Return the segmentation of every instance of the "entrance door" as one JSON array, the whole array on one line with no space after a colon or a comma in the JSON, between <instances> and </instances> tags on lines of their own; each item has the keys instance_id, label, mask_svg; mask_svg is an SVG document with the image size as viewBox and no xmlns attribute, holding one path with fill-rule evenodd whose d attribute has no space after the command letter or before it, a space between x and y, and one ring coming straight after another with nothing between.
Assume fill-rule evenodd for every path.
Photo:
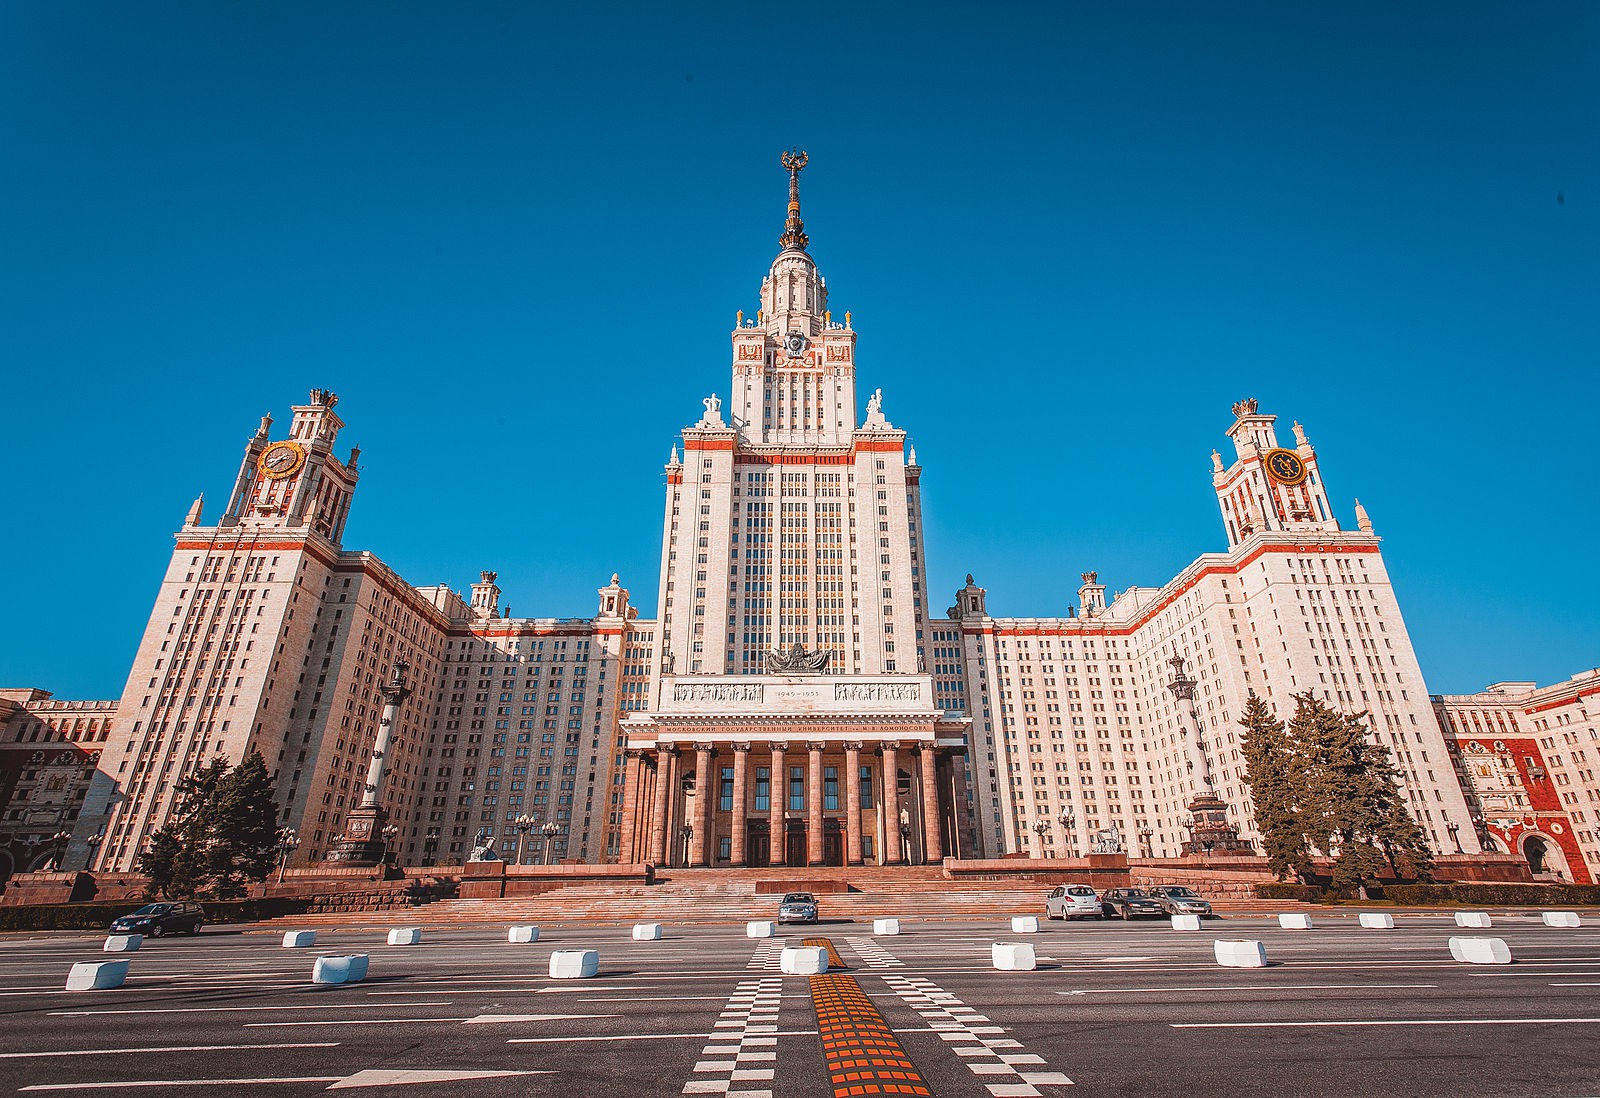
<instances>
[{"instance_id":1,"label":"entrance door","mask_svg":"<svg viewBox=\"0 0 1600 1098\"><path fill-rule=\"evenodd\" d=\"M831 866L842 866L844 862L844 849L843 836L836 825L825 829L824 836L824 864Z\"/></svg>"},{"instance_id":2,"label":"entrance door","mask_svg":"<svg viewBox=\"0 0 1600 1098\"><path fill-rule=\"evenodd\" d=\"M788 866L802 867L807 865L807 848L805 826L801 824L792 824L786 833L785 860Z\"/></svg>"},{"instance_id":3,"label":"entrance door","mask_svg":"<svg viewBox=\"0 0 1600 1098\"><path fill-rule=\"evenodd\" d=\"M747 832L746 851L747 864L754 866L766 866L770 864L770 856L771 850L769 833L765 827L759 827L751 826Z\"/></svg>"}]
</instances>

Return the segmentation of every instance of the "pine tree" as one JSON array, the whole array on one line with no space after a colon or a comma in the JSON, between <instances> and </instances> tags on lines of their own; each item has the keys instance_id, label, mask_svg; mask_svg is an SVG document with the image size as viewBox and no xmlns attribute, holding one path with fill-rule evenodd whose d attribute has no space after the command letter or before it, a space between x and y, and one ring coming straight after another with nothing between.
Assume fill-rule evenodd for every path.
<instances>
[{"instance_id":1,"label":"pine tree","mask_svg":"<svg viewBox=\"0 0 1600 1098\"><path fill-rule=\"evenodd\" d=\"M271 872L276 844L276 805L263 758L254 751L236 769L220 757L178 782L176 809L170 825L154 833L138 861L140 871L150 877L153 887L162 895L173 897L205 896L221 899L243 896L245 880L263 880Z\"/></svg>"},{"instance_id":2,"label":"pine tree","mask_svg":"<svg viewBox=\"0 0 1600 1098\"><path fill-rule=\"evenodd\" d=\"M271 782L262 756L253 750L238 767L228 772L217 785L210 813L206 865L211 881L211 893L218 898L233 898L245 894L244 881L261 881L271 872L276 848L277 814Z\"/></svg>"},{"instance_id":3,"label":"pine tree","mask_svg":"<svg viewBox=\"0 0 1600 1098\"><path fill-rule=\"evenodd\" d=\"M1375 740L1366 722L1367 714L1342 715L1309 692L1296 696L1297 710L1287 732L1297 747L1295 785L1303 791L1305 833L1313 846L1335 857L1333 883L1339 887L1356 887L1380 874L1386 863L1396 875L1401 875L1401 861L1412 875L1424 874L1432 863L1424 834L1407 812L1388 748Z\"/></svg>"},{"instance_id":4,"label":"pine tree","mask_svg":"<svg viewBox=\"0 0 1600 1098\"><path fill-rule=\"evenodd\" d=\"M1264 700L1252 691L1246 703L1244 715L1239 722L1246 729L1241 747L1247 762L1247 778L1254 807L1254 817L1271 870L1281 881L1291 874L1302 880L1311 866L1310 851L1300 818L1299 808L1302 796L1294 781L1294 746L1286 733L1284 724L1274 716Z\"/></svg>"}]
</instances>

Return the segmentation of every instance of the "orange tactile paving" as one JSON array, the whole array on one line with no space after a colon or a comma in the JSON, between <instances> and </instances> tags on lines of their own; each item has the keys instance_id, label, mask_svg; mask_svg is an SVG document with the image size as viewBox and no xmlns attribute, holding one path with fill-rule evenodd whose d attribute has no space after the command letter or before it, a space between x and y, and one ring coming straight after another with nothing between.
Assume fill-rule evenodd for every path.
<instances>
[{"instance_id":1,"label":"orange tactile paving","mask_svg":"<svg viewBox=\"0 0 1600 1098\"><path fill-rule=\"evenodd\" d=\"M833 969L842 969L846 967L833 945L829 937L803 939L803 945L809 947L822 947L826 949L829 960L829 967Z\"/></svg>"},{"instance_id":2,"label":"orange tactile paving","mask_svg":"<svg viewBox=\"0 0 1600 1098\"><path fill-rule=\"evenodd\" d=\"M931 1097L933 1092L904 1051L882 1017L853 977L840 974L824 974L810 977L810 987L828 1071L836 1098L861 1095L905 1095ZM809 944L828 945L825 938Z\"/></svg>"}]
</instances>

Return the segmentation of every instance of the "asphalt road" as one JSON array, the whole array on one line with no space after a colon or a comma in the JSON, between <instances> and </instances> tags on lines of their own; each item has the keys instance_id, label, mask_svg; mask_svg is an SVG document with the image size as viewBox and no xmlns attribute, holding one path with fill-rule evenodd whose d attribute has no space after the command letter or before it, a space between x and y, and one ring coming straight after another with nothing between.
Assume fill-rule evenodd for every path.
<instances>
[{"instance_id":1,"label":"asphalt road","mask_svg":"<svg viewBox=\"0 0 1600 1098\"><path fill-rule=\"evenodd\" d=\"M781 928L780 940L746 940L742 927L669 927L663 941L632 942L627 928L546 927L538 944L507 944L504 929L426 927L421 945L387 947L383 927L320 930L315 949L281 949L281 929L146 940L121 990L62 991L71 962L108 959L97 935L0 938L0 1091L293 1095L355 1087L405 1094L628 1096L708 1093L836 1098L852 1041L867 1041L879 1063L911 1063L903 1093L1004 1098L1008 1095L1316 1095L1544 1096L1600 1094L1600 928L1550 929L1529 918L1498 918L1492 931L1458 931L1446 916L1400 916L1397 930L1361 930L1353 917L1317 915L1313 931L1282 931L1272 919L1238 917L1211 921L1198 934L1151 923L1044 923L1037 935L1013 935L1006 923L902 923L900 936L873 937L870 923ZM777 946L825 936L846 966L845 979L825 983L777 973ZM1504 937L1517 961L1508 967L1455 964L1446 945L1452 933ZM369 952L370 977L358 985L323 987L309 982L316 954ZM1259 938L1273 963L1267 969L1224 969L1213 963L1213 938ZM598 948L602 967L594 979L561 982L547 978L553 948ZM998 972L990 966L993 941L1031 941L1040 959L1037 972Z\"/></svg>"}]
</instances>

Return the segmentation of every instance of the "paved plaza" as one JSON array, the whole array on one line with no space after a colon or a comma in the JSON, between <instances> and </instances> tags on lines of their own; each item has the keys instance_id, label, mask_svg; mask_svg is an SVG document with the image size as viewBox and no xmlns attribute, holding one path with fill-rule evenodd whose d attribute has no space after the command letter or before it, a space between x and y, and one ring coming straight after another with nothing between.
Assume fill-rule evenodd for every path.
<instances>
[{"instance_id":1,"label":"paved plaza","mask_svg":"<svg viewBox=\"0 0 1600 1098\"><path fill-rule=\"evenodd\" d=\"M146 940L120 990L64 992L72 962L108 960L98 935L11 936L0 941L0 1002L7 1017L0 1049L0 1087L14 1091L296 1095L335 1089L385 1088L410 1094L617 1096L700 1094L820 1096L856 1094L989 1095L1567 1095L1600 1093L1600 928L1552 929L1527 916L1497 916L1492 931L1458 931L1447 914L1398 916L1396 930L1360 929L1353 915L1317 914L1315 930L1291 932L1260 916L1209 920L1201 932L1177 932L1162 923L1040 923L1039 934L1014 935L1006 922L901 922L901 935L873 937L870 922L781 928L779 939L747 940L743 926L666 927L662 941L632 941L628 927L545 926L536 944L508 944L504 928L425 926L421 945L386 946L386 924L355 916L351 929L320 929L314 949L282 949L282 930L210 928L199 937ZM1516 963L1491 967L1452 962L1448 937L1476 932L1506 939ZM320 987L309 980L316 955L370 953L370 975L360 984ZM843 968L818 977L781 975L779 948L804 942L828 945ZM1213 959L1217 937L1263 940L1270 967L1224 970ZM588 980L549 979L552 949L598 948L600 973ZM991 967L991 942L1031 941L1039 970L1003 973Z\"/></svg>"}]
</instances>

